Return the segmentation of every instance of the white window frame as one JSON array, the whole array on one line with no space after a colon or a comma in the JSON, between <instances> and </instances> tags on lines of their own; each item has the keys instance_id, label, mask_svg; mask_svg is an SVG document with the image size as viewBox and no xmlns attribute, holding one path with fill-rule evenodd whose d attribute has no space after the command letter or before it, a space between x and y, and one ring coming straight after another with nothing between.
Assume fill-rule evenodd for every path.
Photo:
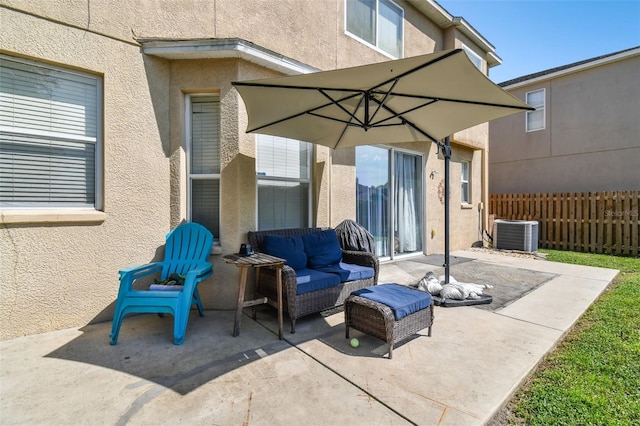
<instances>
[{"instance_id":1,"label":"white window frame","mask_svg":"<svg viewBox=\"0 0 640 426\"><path fill-rule=\"evenodd\" d=\"M0 134L10 137L29 138L48 140L52 142L94 144L93 191L93 205L67 205L63 202L53 202L49 204L29 202L0 206L1 209L9 213L19 211L43 211L62 210L66 212L101 212L103 208L103 144L102 134L103 98L103 79L96 75L67 69L62 67L42 63L38 61L14 57L0 54L0 58L7 61L26 65L30 67L43 69L48 77L53 78L57 75L61 78L86 82L95 81L95 115L87 116L87 120L95 120L95 136L85 134L81 135L71 131L38 129L0 124ZM56 217L55 221L65 220L61 217ZM0 113L3 106L0 104Z\"/></svg>"},{"instance_id":2,"label":"white window frame","mask_svg":"<svg viewBox=\"0 0 640 426\"><path fill-rule=\"evenodd\" d=\"M308 176L300 178L278 176L265 174L264 172L258 169L260 161L259 154L259 139L264 136L269 137L276 137L274 136L257 134L255 139L256 143L256 201L256 229L261 230L259 224L260 216L259 193L258 195L260 181L287 183L302 183L307 184L307 204L306 208L308 213L306 218L307 226L311 226L312 216L312 148L310 143L307 150L307 156L306 160L307 164ZM277 137L277 138L286 140L290 142L295 140ZM302 141L296 141L300 143L309 143ZM287 226L283 226L285 229Z\"/></svg>"},{"instance_id":3,"label":"white window frame","mask_svg":"<svg viewBox=\"0 0 640 426\"><path fill-rule=\"evenodd\" d=\"M535 111L526 111L525 118L525 124L526 132L531 132L543 130L546 128L546 88L542 88L536 90L530 91L525 94L525 102L531 106L535 108ZM542 123L540 127L534 128L530 127L530 114L541 113L542 117ZM529 101L529 96L538 92L542 92L542 103L538 104L531 104Z\"/></svg>"},{"instance_id":4,"label":"white window frame","mask_svg":"<svg viewBox=\"0 0 640 426\"><path fill-rule=\"evenodd\" d=\"M481 57L471 49L467 46L464 44L462 44L462 48L465 52L473 64L481 71L483 71L483 61Z\"/></svg>"},{"instance_id":5,"label":"white window frame","mask_svg":"<svg viewBox=\"0 0 640 426\"><path fill-rule=\"evenodd\" d=\"M402 7L392 0L375 0L376 5L375 16L376 14L375 44L363 39L357 35L350 32L347 28L348 21L347 12L348 8L347 3L350 0L344 0L344 28L345 34L392 59L404 58L404 10ZM385 2L395 8L400 12L401 24L401 29L400 52L399 56L395 56L395 55L382 49L379 45L379 23L380 19L379 4L381 1Z\"/></svg>"},{"instance_id":6,"label":"white window frame","mask_svg":"<svg viewBox=\"0 0 640 426\"><path fill-rule=\"evenodd\" d=\"M470 183L471 179L471 161L461 161L461 205L471 205L471 187ZM465 167L466 169L466 180L465 177ZM466 183L466 189L464 188Z\"/></svg>"},{"instance_id":7,"label":"white window frame","mask_svg":"<svg viewBox=\"0 0 640 426\"><path fill-rule=\"evenodd\" d=\"M195 180L209 180L218 182L219 188L218 210L217 214L218 218L218 225L219 232L216 233L212 231L214 235L214 246L213 251L216 251L216 247L220 247L221 219L221 176L220 172L207 174L192 173L191 155L192 147L192 98L210 97L217 98L219 103L219 94L215 93L203 93L201 94L190 94L185 96L185 147L187 187L187 203L186 207L187 221L192 222L192 204L193 200L192 189L192 182ZM220 148L221 139L220 132L218 127L218 151L220 154ZM220 121L220 114L218 118Z\"/></svg>"}]
</instances>

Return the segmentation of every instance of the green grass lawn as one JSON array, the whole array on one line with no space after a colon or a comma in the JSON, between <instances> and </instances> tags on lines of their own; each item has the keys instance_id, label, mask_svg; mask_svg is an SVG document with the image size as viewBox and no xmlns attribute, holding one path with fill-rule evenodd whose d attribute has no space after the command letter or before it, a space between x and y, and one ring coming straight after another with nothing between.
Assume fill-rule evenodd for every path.
<instances>
[{"instance_id":1,"label":"green grass lawn","mask_svg":"<svg viewBox=\"0 0 640 426\"><path fill-rule=\"evenodd\" d=\"M617 269L621 271L610 287L588 310L555 351L550 354L509 404L508 424L545 425L640 425L640 259L550 250L541 250L552 261Z\"/></svg>"}]
</instances>

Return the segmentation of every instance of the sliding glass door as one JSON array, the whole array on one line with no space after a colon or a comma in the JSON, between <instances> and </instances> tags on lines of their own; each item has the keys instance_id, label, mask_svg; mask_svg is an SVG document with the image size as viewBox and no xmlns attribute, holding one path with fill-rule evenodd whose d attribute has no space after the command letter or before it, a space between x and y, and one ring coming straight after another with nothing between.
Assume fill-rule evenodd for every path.
<instances>
[{"instance_id":1,"label":"sliding glass door","mask_svg":"<svg viewBox=\"0 0 640 426\"><path fill-rule=\"evenodd\" d=\"M398 150L371 146L356 147L356 193L357 203L356 208L357 222L370 231L376 242L376 255L386 257L423 251L423 166L423 159L421 155Z\"/></svg>"}]
</instances>

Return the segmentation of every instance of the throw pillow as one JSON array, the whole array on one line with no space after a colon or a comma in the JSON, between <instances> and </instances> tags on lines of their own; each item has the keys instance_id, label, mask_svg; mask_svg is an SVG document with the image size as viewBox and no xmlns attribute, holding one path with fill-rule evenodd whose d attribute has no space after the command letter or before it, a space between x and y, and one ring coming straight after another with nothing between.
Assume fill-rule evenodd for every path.
<instances>
[{"instance_id":1,"label":"throw pillow","mask_svg":"<svg viewBox=\"0 0 640 426\"><path fill-rule=\"evenodd\" d=\"M272 234L268 234L264 236L263 243L263 251L270 255L286 259L286 264L290 266L295 270L303 269L307 267L307 257L304 248L303 240L297 235L288 237Z\"/></svg>"},{"instance_id":2,"label":"throw pillow","mask_svg":"<svg viewBox=\"0 0 640 426\"><path fill-rule=\"evenodd\" d=\"M302 235L302 239L304 244L304 249L307 256L307 264L309 268L314 269L339 263L342 259L342 250L336 232L332 229Z\"/></svg>"}]
</instances>

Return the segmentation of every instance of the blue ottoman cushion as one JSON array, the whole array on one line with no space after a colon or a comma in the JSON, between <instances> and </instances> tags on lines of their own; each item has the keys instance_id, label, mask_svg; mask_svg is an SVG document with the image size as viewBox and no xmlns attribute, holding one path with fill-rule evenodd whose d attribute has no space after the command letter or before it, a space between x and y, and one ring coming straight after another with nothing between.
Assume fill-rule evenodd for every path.
<instances>
[{"instance_id":1,"label":"blue ottoman cushion","mask_svg":"<svg viewBox=\"0 0 640 426\"><path fill-rule=\"evenodd\" d=\"M432 299L429 293L397 284L380 284L380 285L368 287L350 293L385 305L390 307L394 313L395 319L400 320L406 316L428 307L432 304Z\"/></svg>"}]
</instances>

